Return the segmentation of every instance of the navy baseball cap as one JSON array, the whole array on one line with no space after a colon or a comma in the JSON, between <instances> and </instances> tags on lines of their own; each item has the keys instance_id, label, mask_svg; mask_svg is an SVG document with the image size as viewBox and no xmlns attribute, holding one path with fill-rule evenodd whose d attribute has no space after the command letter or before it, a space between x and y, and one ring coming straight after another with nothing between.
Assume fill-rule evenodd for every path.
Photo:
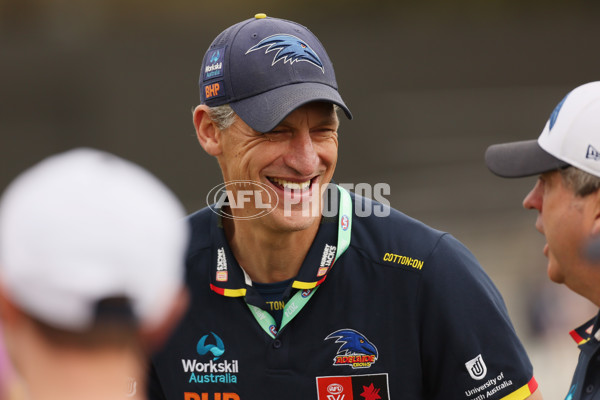
<instances>
[{"instance_id":1,"label":"navy baseball cap","mask_svg":"<svg viewBox=\"0 0 600 400\"><path fill-rule=\"evenodd\" d=\"M253 18L243 21L228 28L215 38L204 57L199 80L201 103L211 107L229 104L239 117L254 130L261 132L268 132L277 126L286 116L299 107L309 102L320 101L333 103L342 108L348 118L352 120L352 115L339 94L333 66L322 44L306 27L291 21L268 17L264 14L258 14Z\"/></svg>"}]
</instances>

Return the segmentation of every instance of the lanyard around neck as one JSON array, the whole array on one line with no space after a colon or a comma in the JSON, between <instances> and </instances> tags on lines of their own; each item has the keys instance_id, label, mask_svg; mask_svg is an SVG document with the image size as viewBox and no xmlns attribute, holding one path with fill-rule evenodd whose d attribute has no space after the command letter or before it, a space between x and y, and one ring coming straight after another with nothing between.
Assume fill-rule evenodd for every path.
<instances>
[{"instance_id":1,"label":"lanyard around neck","mask_svg":"<svg viewBox=\"0 0 600 400\"><path fill-rule=\"evenodd\" d=\"M317 290L319 286L309 290L299 290L291 297L284 307L281 325L278 331L273 317L266 311L256 306L247 303L247 304L256 320L266 333L273 338L293 319L308 302ZM338 185L340 204L338 214L338 229L337 244L335 258L332 264L344 253L350 244L352 223L352 201L349 192Z\"/></svg>"}]
</instances>

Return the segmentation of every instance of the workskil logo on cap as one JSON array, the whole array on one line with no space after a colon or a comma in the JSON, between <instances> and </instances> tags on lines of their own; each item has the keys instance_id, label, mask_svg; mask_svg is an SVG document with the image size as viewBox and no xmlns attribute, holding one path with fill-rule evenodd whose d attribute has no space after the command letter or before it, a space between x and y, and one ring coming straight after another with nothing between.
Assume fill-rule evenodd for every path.
<instances>
[{"instance_id":1,"label":"workskil logo on cap","mask_svg":"<svg viewBox=\"0 0 600 400\"><path fill-rule=\"evenodd\" d=\"M319 68L324 73L324 67L322 62L314 50L305 42L295 36L286 34L276 34L263 39L257 44L248 49L246 55L257 50L265 48L265 54L275 51L276 52L271 65L272 66L278 62L283 60L283 64L288 63L291 65L295 62L307 62Z\"/></svg>"},{"instance_id":2,"label":"workskil logo on cap","mask_svg":"<svg viewBox=\"0 0 600 400\"><path fill-rule=\"evenodd\" d=\"M214 49L209 53L207 62L204 68L204 80L208 80L213 78L223 76L223 59L225 51L225 48L217 48L219 49Z\"/></svg>"},{"instance_id":3,"label":"workskil logo on cap","mask_svg":"<svg viewBox=\"0 0 600 400\"><path fill-rule=\"evenodd\" d=\"M354 369L361 368L370 368L376 361L378 357L378 353L377 349L363 334L351 329L342 329L331 333L324 340L335 339L335 343L341 343L334 360L333 366L350 366Z\"/></svg>"}]
</instances>

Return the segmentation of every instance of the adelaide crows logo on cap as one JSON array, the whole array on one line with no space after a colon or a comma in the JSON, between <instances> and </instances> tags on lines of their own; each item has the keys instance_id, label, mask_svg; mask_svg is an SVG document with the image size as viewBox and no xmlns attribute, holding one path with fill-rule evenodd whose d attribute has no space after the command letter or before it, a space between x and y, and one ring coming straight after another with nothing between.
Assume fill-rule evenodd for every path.
<instances>
[{"instance_id":1,"label":"adelaide crows logo on cap","mask_svg":"<svg viewBox=\"0 0 600 400\"><path fill-rule=\"evenodd\" d=\"M359 368L370 368L372 364L376 362L378 355L377 349L363 334L351 329L342 329L332 333L325 338L325 340L332 339L336 339L334 343L342 343L338 350L334 360L334 366L350 366L354 369Z\"/></svg>"},{"instance_id":2,"label":"adelaide crows logo on cap","mask_svg":"<svg viewBox=\"0 0 600 400\"><path fill-rule=\"evenodd\" d=\"M295 36L287 34L276 34L263 39L257 44L248 49L246 54L266 47L265 54L276 50L271 66L282 60L284 64L289 62L291 66L294 62L299 62L304 61L314 65L320 69L324 73L324 66L317 54L310 48L307 43Z\"/></svg>"}]
</instances>

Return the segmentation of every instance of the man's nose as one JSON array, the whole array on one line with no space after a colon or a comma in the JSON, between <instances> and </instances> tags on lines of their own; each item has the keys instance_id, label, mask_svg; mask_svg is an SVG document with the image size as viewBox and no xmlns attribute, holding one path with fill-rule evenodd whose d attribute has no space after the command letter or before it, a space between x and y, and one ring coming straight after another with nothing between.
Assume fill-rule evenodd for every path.
<instances>
[{"instance_id":1,"label":"man's nose","mask_svg":"<svg viewBox=\"0 0 600 400\"><path fill-rule=\"evenodd\" d=\"M314 143L308 130L303 130L295 132L289 143L289 148L286 160L287 165L297 171L299 175L305 176L309 176L314 174L319 163L319 157L315 148Z\"/></svg>"},{"instance_id":2,"label":"man's nose","mask_svg":"<svg viewBox=\"0 0 600 400\"><path fill-rule=\"evenodd\" d=\"M542 189L540 181L538 180L535 185L531 190L525 197L523 201L523 207L527 209L536 209L541 212L542 206Z\"/></svg>"}]
</instances>

